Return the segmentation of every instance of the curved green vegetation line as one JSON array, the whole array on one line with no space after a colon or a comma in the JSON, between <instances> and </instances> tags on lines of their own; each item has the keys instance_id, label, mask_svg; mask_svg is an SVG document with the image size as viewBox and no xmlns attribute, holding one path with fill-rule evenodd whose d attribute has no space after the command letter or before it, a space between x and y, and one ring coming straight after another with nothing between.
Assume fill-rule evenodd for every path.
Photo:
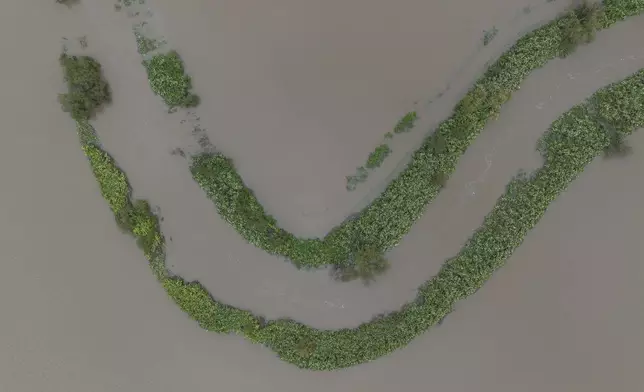
<instances>
[{"instance_id":1,"label":"curved green vegetation line","mask_svg":"<svg viewBox=\"0 0 644 392\"><path fill-rule=\"evenodd\" d=\"M644 8L644 0L605 0L602 7L583 5L523 37L491 66L456 107L452 116L440 124L433 134L425 139L404 171L390 183L383 193L355 217L336 227L323 238L300 238L280 227L277 221L265 212L264 208L241 178L230 159L220 153L196 155L191 166L192 175L213 202L222 218L234 227L247 241L271 254L285 257L299 267L318 268L326 265L351 266L357 252L366 248L378 252L384 252L396 246L424 211L426 207L437 195L445 181L454 170L459 159L485 126L488 120L497 116L501 107L531 71L541 67L553 58L569 54L578 44L590 42L596 30L605 28L629 16L640 13Z\"/></svg>"},{"instance_id":2,"label":"curved green vegetation line","mask_svg":"<svg viewBox=\"0 0 644 392\"><path fill-rule=\"evenodd\" d=\"M558 118L539 141L538 148L544 159L544 165L530 175L514 179L481 225L456 256L446 261L440 271L419 288L417 298L397 311L374 319L353 329L318 330L289 319L268 320L217 301L197 282L187 282L172 273L166 266L165 243L158 221L146 201L133 199L130 186L124 173L101 147L94 131L87 121L98 107L109 100L107 84L102 82L98 63L87 57L70 57L65 55L61 57L69 90L62 98L63 105L77 121L80 141L102 193L121 228L136 238L155 275L171 298L204 329L220 333L235 333L271 349L283 360L303 368L318 370L328 370L347 367L373 360L404 346L448 314L457 302L476 292L507 259L544 214L550 202L560 194L591 160L603 151L612 148L635 129L644 126L644 70L620 82L599 90L589 100L573 108ZM604 26L644 10L644 0L606 1ZM532 32L512 49L530 56L535 47L520 49L521 43L532 42L530 37L541 36L537 42L549 47L558 47L570 38L564 35L543 36ZM498 72L493 68L485 74L520 81L525 75L520 71L521 78L513 79L511 56L497 62ZM453 121L465 129L477 129L478 124L468 125L476 116L472 114L464 117L454 117L438 129L438 138L447 136L441 134ZM444 156L434 146L431 151L421 149L415 154L421 159ZM462 139L445 139L445 150ZM481 90L478 83L469 95ZM480 99L492 99L489 94Z\"/></svg>"},{"instance_id":3,"label":"curved green vegetation line","mask_svg":"<svg viewBox=\"0 0 644 392\"><path fill-rule=\"evenodd\" d=\"M82 144L103 195L108 202L120 226L136 238L157 277L170 297L203 328L217 333L236 333L275 351L281 359L303 368L325 370L348 367L375 359L403 346L438 322L452 310L455 303L476 292L496 269L500 268L544 214L550 202L559 195L593 158L608 148L615 139L621 140L635 129L644 126L644 69L632 76L596 92L591 99L560 116L540 140L538 147L544 159L544 165L529 176L514 179L475 233L456 256L446 261L439 273L420 287L416 299L399 310L365 323L354 329L318 330L292 320L284 319L268 321L251 313L216 301L199 282L187 282L171 273L166 267L164 242L157 219L145 201L133 200L125 175L110 156L99 147L95 138L81 137ZM81 122L79 126L82 137L88 124Z\"/></svg>"}]
</instances>

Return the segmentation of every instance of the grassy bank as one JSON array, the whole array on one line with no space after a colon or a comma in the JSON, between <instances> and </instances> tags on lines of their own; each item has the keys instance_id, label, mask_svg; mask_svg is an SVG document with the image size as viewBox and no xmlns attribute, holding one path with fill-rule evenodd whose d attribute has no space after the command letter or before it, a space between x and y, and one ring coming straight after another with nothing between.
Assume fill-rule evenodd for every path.
<instances>
[{"instance_id":1,"label":"grassy bank","mask_svg":"<svg viewBox=\"0 0 644 392\"><path fill-rule=\"evenodd\" d=\"M626 17L640 13L644 8L644 0L605 0L601 9L590 6L582 6L526 35L496 61L474 85L456 107L451 117L441 123L414 154L406 169L390 183L383 193L355 217L336 227L323 238L301 238L281 228L276 220L268 214L237 172L231 160L220 153L199 155L194 158L191 167L193 177L214 203L221 217L233 226L247 241L271 254L285 257L299 267L315 268L327 265L352 266L359 244L376 250L381 254L396 246L440 190L455 168L458 160L490 120L498 116L501 105L509 99L530 72L545 65L551 59L568 55L576 46L593 40L595 30L605 28Z\"/></svg>"},{"instance_id":2,"label":"grassy bank","mask_svg":"<svg viewBox=\"0 0 644 392\"><path fill-rule=\"evenodd\" d=\"M543 166L529 175L522 176L512 181L482 224L456 256L446 261L439 273L420 286L417 298L397 311L379 317L354 329L320 330L286 319L268 321L249 312L218 302L198 282L187 282L169 273L165 265L164 241L157 219L145 201L133 200L126 177L109 155L101 149L96 136L86 120L78 120L80 139L102 193L121 228L136 238L157 277L170 297L203 328L220 333L236 333L274 350L281 359L303 368L318 370L328 370L347 367L373 360L405 345L451 312L455 303L476 292L495 271L500 268L544 214L548 206L592 160L603 152L609 151L635 129L644 126L644 69L629 78L598 91L587 101L561 115L539 141L538 148L544 159Z\"/></svg>"}]
</instances>

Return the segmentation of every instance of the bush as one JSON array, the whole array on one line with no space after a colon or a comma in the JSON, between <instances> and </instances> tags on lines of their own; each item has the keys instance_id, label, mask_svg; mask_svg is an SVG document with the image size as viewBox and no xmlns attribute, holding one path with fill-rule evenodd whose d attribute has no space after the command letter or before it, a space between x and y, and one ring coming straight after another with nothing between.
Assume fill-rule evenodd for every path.
<instances>
[{"instance_id":1,"label":"bush","mask_svg":"<svg viewBox=\"0 0 644 392\"><path fill-rule=\"evenodd\" d=\"M390 265L388 261L381 252L374 248L364 247L356 252L355 256L350 265L344 266L335 266L331 269L331 273L334 279L344 282L351 281L357 279L361 279L366 286L375 280L376 277L387 271Z\"/></svg>"},{"instance_id":2,"label":"bush","mask_svg":"<svg viewBox=\"0 0 644 392\"><path fill-rule=\"evenodd\" d=\"M365 182L368 177L368 171L362 166L357 168L356 167L356 171L354 175L348 176L346 178L347 183L346 188L348 191L352 191L361 183Z\"/></svg>"},{"instance_id":3,"label":"bush","mask_svg":"<svg viewBox=\"0 0 644 392\"><path fill-rule=\"evenodd\" d=\"M97 61L90 57L86 56L70 56L63 52L60 57L60 63L63 68L65 80L67 84L68 92L59 96L59 100L61 103L64 111L69 112L74 119L79 120L86 120L92 117L103 105L111 102L111 93L108 84L103 78L101 66Z\"/></svg>"},{"instance_id":4,"label":"bush","mask_svg":"<svg viewBox=\"0 0 644 392\"><path fill-rule=\"evenodd\" d=\"M185 72L183 62L176 51L172 51L166 54L158 54L143 63L146 68L150 85L154 93L160 96L164 100L165 104L171 107L194 107L199 105L200 101L199 97L191 92L192 87L191 78Z\"/></svg>"},{"instance_id":5,"label":"bush","mask_svg":"<svg viewBox=\"0 0 644 392\"><path fill-rule=\"evenodd\" d=\"M68 7L72 7L72 6L80 3L80 0L56 0L56 3L65 5Z\"/></svg>"},{"instance_id":6,"label":"bush","mask_svg":"<svg viewBox=\"0 0 644 392\"><path fill-rule=\"evenodd\" d=\"M406 114L399 121L394 128L394 132L398 134L398 133L402 133L410 131L414 126L417 119L417 113L414 111Z\"/></svg>"},{"instance_id":7,"label":"bush","mask_svg":"<svg viewBox=\"0 0 644 392\"><path fill-rule=\"evenodd\" d=\"M602 4L596 3L589 3L584 1L581 5L569 12L562 20L562 39L560 45L560 56L565 57L574 52L579 45L590 43L594 40L596 31L601 28L601 23L604 17Z\"/></svg>"},{"instance_id":8,"label":"bush","mask_svg":"<svg viewBox=\"0 0 644 392\"><path fill-rule=\"evenodd\" d=\"M222 218L228 222L250 243L270 253L287 258L299 267L318 268L327 265L348 266L353 255L352 242L356 237L383 253L397 245L436 196L455 168L460 157L483 129L488 121L497 117L502 104L507 101L529 73L559 55L571 14L567 14L526 35L496 61L474 85L457 106L451 117L441 123L413 155L409 164L387 187L382 194L360 212L359 216L336 227L323 238L300 238L280 227L275 219L267 215L263 207L250 190L246 199L247 208L242 209L231 203L246 186L230 160L220 153L205 154L195 157L191 166L193 177L213 202ZM640 12L644 7L644 0L606 0L600 18L595 11L588 11L585 5L573 15L580 20L602 21L599 27L604 28L626 17ZM365 176L347 176L347 189L351 190L367 176L363 167ZM267 225L259 227L251 223L259 214L266 215ZM417 117L412 111L404 117L399 124L409 124ZM272 233L280 233L276 242ZM596 26L597 21L584 24Z\"/></svg>"},{"instance_id":9,"label":"bush","mask_svg":"<svg viewBox=\"0 0 644 392\"><path fill-rule=\"evenodd\" d=\"M373 169L381 166L385 159L390 155L391 151L390 147L386 144L380 144L369 156L367 162L365 166L370 169Z\"/></svg>"}]
</instances>

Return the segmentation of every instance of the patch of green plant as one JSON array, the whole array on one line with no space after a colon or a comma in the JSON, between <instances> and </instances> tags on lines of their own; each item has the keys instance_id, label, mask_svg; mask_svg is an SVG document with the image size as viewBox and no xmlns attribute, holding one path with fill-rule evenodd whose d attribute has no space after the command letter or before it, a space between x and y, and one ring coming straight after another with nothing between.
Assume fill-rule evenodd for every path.
<instances>
[{"instance_id":1,"label":"patch of green plant","mask_svg":"<svg viewBox=\"0 0 644 392\"><path fill-rule=\"evenodd\" d=\"M358 279L362 280L365 286L376 280L376 277L382 274L388 270L390 265L388 261L382 253L376 249L368 247L363 247L357 251L350 265L342 266L335 266L331 270L331 274L335 279L343 282L352 281Z\"/></svg>"},{"instance_id":2,"label":"patch of green plant","mask_svg":"<svg viewBox=\"0 0 644 392\"><path fill-rule=\"evenodd\" d=\"M72 6L80 3L80 0L56 0L56 3L65 5L68 7L72 7Z\"/></svg>"},{"instance_id":3,"label":"patch of green plant","mask_svg":"<svg viewBox=\"0 0 644 392\"><path fill-rule=\"evenodd\" d=\"M363 166L356 168L356 173L353 175L345 177L347 182L346 188L348 191L352 191L361 183L365 182L368 177L368 171ZM193 175L194 178L194 172Z\"/></svg>"},{"instance_id":4,"label":"patch of green plant","mask_svg":"<svg viewBox=\"0 0 644 392\"><path fill-rule=\"evenodd\" d=\"M373 169L381 166L385 159L390 155L391 151L390 147L386 144L381 144L370 154L367 160L366 168Z\"/></svg>"},{"instance_id":5,"label":"patch of green plant","mask_svg":"<svg viewBox=\"0 0 644 392\"><path fill-rule=\"evenodd\" d=\"M489 30L484 30L483 35L482 41L484 46L486 46L490 43L491 43L498 33L498 30L494 25L493 28Z\"/></svg>"},{"instance_id":6,"label":"patch of green plant","mask_svg":"<svg viewBox=\"0 0 644 392\"><path fill-rule=\"evenodd\" d=\"M176 51L172 51L166 54L156 54L149 60L143 62L147 72L150 85L154 93L158 95L164 100L165 104L171 107L193 107L198 106L200 100L198 96L191 92L192 87L191 78L185 72L183 62Z\"/></svg>"},{"instance_id":7,"label":"patch of green plant","mask_svg":"<svg viewBox=\"0 0 644 392\"><path fill-rule=\"evenodd\" d=\"M399 121L394 128L394 133L398 134L407 132L411 130L414 126L418 118L417 114L414 110L404 115Z\"/></svg>"},{"instance_id":8,"label":"patch of green plant","mask_svg":"<svg viewBox=\"0 0 644 392\"><path fill-rule=\"evenodd\" d=\"M296 267L319 268L327 265L348 266L355 255L354 242L356 238L383 253L397 245L436 196L454 170L458 160L483 129L489 120L497 117L501 107L532 71L543 66L550 60L559 56L561 44L565 37L565 29L571 16L567 14L522 37L490 67L459 103L451 116L440 124L413 155L409 164L387 187L382 194L360 212L355 219L348 220L333 229L323 238L301 238L281 228L276 220L268 214L237 172L231 160L220 153L209 153L196 156L191 165L192 176L213 202L222 218L232 225L248 242L272 254L288 258ZM616 22L644 11L644 0L605 0L601 28L606 28ZM347 189L351 190L366 178L367 170L362 168L364 172L347 178ZM266 224L256 225L257 220Z\"/></svg>"},{"instance_id":9,"label":"patch of green plant","mask_svg":"<svg viewBox=\"0 0 644 392\"><path fill-rule=\"evenodd\" d=\"M79 120L86 120L90 118L105 104L111 102L111 93L108 85L103 76L101 66L97 61L90 57L86 56L72 56L62 53L59 60L64 72L64 78L67 84L67 92L58 96L64 111L69 112L74 119Z\"/></svg>"},{"instance_id":10,"label":"patch of green plant","mask_svg":"<svg viewBox=\"0 0 644 392\"><path fill-rule=\"evenodd\" d=\"M135 32L135 34L137 45L137 50L139 54L144 55L155 50L159 47L161 43L157 40L148 38L139 32Z\"/></svg>"},{"instance_id":11,"label":"patch of green plant","mask_svg":"<svg viewBox=\"0 0 644 392\"><path fill-rule=\"evenodd\" d=\"M581 5L570 11L562 20L562 39L560 45L560 56L565 57L574 52L578 46L589 43L593 41L597 30L601 28L604 17L602 4L593 2L592 4L584 1Z\"/></svg>"}]
</instances>

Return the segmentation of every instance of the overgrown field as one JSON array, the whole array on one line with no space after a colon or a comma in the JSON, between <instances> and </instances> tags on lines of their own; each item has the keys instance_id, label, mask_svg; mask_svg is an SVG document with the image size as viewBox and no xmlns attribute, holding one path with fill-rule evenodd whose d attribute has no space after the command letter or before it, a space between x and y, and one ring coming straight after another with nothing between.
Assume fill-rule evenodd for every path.
<instances>
[{"instance_id":1,"label":"overgrown field","mask_svg":"<svg viewBox=\"0 0 644 392\"><path fill-rule=\"evenodd\" d=\"M379 255L396 246L436 196L455 168L458 160L490 120L498 116L501 105L508 100L527 75L553 58L567 56L579 45L592 41L596 30L606 28L625 17L640 13L644 7L644 0L606 0L601 7L597 5L583 5L521 38L515 45L500 57L474 85L456 107L451 117L441 123L414 154L406 169L390 183L383 193L355 217L334 228L323 238L301 238L281 228L276 220L268 214L238 173L231 160L221 153L207 153L194 157L191 169L194 178L214 203L221 217L233 226L247 241L271 254L282 256L290 260L298 267L316 268L332 264L339 268L351 268L355 263L356 255L365 248L378 250L374 254ZM401 133L416 120L413 111L400 122ZM383 154L375 154L373 165L378 163Z\"/></svg>"},{"instance_id":2,"label":"overgrown field","mask_svg":"<svg viewBox=\"0 0 644 392\"><path fill-rule=\"evenodd\" d=\"M304 368L326 370L348 367L375 359L405 345L447 315L456 302L476 292L496 269L500 268L544 214L548 206L593 159L603 152L611 151L617 140L621 141L634 130L644 125L644 69L629 78L600 90L589 99L560 116L538 142L538 148L544 159L543 166L531 174L514 179L481 225L456 256L446 261L439 273L420 287L417 298L396 312L381 316L354 329L320 330L286 319L268 321L249 312L218 302L197 282L190 283L170 273L165 266L165 245L157 219L145 201L132 200L130 188L125 175L98 143L98 139L86 120L79 120L79 135L102 194L112 210L119 225L137 239L156 276L170 297L203 328L220 333L236 333L273 350L284 360ZM632 7L632 14L640 10Z\"/></svg>"}]
</instances>

